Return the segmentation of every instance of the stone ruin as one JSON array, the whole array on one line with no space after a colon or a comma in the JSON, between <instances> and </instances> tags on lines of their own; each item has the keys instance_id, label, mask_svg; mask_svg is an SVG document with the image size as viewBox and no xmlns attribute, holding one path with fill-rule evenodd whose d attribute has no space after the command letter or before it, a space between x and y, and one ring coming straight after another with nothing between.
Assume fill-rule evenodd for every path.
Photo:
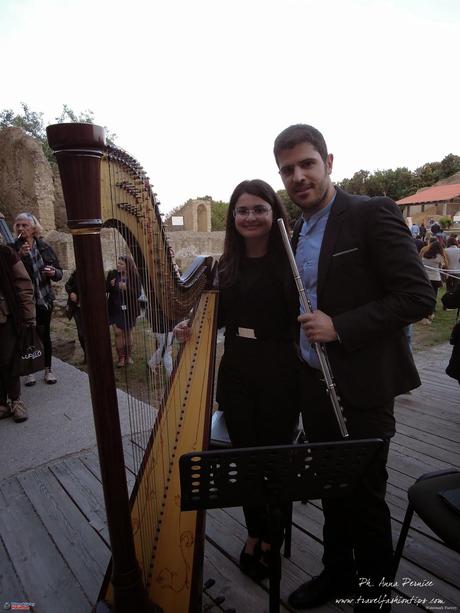
<instances>
[{"instance_id":1,"label":"stone ruin","mask_svg":"<svg viewBox=\"0 0 460 613\"><path fill-rule=\"evenodd\" d=\"M43 152L40 142L28 135L21 128L9 127L0 130L0 211L5 217L7 223L11 229L17 214L25 211L33 213L39 220L44 230L44 237L53 247L65 272L64 282L75 266L72 238L67 227L67 219L59 173L56 165L50 165ZM211 202L206 199L190 200L181 210L183 222L181 227L166 227L170 242L175 252L178 265L183 270L191 263L196 255L205 254L217 257L222 253L224 232L211 232ZM116 260L114 230L104 229L100 235L103 244L104 266L106 270L113 268ZM56 286L58 301L66 301L63 281Z\"/></svg>"}]
</instances>

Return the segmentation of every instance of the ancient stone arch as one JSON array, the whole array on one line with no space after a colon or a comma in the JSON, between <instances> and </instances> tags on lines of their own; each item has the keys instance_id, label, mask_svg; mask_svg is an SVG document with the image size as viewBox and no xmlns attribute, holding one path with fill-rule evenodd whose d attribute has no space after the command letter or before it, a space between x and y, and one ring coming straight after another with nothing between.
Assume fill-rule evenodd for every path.
<instances>
[{"instance_id":1,"label":"ancient stone arch","mask_svg":"<svg viewBox=\"0 0 460 613\"><path fill-rule=\"evenodd\" d=\"M197 232L211 232L211 199L194 199L186 203L178 215L181 215L183 219L183 223L182 227L176 227L177 230L181 230Z\"/></svg>"},{"instance_id":2,"label":"ancient stone arch","mask_svg":"<svg viewBox=\"0 0 460 613\"><path fill-rule=\"evenodd\" d=\"M201 203L197 206L196 212L197 210L197 232L205 232L210 231L210 227L208 227L208 218L210 222L210 208L207 208L205 204Z\"/></svg>"}]
</instances>

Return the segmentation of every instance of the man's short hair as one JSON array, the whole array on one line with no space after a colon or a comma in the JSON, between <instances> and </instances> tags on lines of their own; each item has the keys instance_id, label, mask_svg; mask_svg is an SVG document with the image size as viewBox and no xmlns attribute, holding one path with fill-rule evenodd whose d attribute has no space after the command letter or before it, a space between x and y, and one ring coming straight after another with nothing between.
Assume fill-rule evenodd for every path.
<instances>
[{"instance_id":1,"label":"man's short hair","mask_svg":"<svg viewBox=\"0 0 460 613\"><path fill-rule=\"evenodd\" d=\"M296 124L288 127L279 134L275 140L274 147L274 156L278 165L278 155L282 150L291 149L297 145L306 142L311 144L318 152L325 163L328 153L327 146L323 136L317 129L309 125L303 124Z\"/></svg>"}]
</instances>

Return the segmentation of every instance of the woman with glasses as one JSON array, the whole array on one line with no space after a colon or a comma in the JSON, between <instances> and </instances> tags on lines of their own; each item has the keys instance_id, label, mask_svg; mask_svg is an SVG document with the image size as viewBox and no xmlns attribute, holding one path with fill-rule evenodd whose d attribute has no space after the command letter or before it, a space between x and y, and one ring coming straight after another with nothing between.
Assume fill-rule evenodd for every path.
<instances>
[{"instance_id":1,"label":"woman with glasses","mask_svg":"<svg viewBox=\"0 0 460 613\"><path fill-rule=\"evenodd\" d=\"M223 254L218 266L219 306L218 325L225 328L224 354L219 367L216 398L223 413L233 447L249 447L292 443L299 417L298 387L298 371L299 363L295 343L298 336L298 297L276 220L281 217L287 225L286 212L274 190L261 179L241 182L233 192L229 205ZM256 504L243 507L248 536L240 556L240 569L256 581L268 576L267 564L270 545L266 508ZM179 341L188 337L188 327L185 323L177 325L175 331Z\"/></svg>"}]
</instances>

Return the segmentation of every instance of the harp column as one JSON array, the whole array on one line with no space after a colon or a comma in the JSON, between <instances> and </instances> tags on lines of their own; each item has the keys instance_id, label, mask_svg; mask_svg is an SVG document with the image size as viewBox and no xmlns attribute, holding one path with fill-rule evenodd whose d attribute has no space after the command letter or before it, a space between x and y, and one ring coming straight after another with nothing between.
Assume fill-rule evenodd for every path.
<instances>
[{"instance_id":1,"label":"harp column","mask_svg":"<svg viewBox=\"0 0 460 613\"><path fill-rule=\"evenodd\" d=\"M152 612L158 609L148 602L135 552L133 540L116 389L113 367L110 335L106 302L105 281L100 236L102 226L101 213L101 159L105 152L105 137L103 127L81 123L49 125L47 131L48 141L55 154L60 172L69 226L73 239L88 362L89 379L107 518L112 551L112 581L114 597L114 608L117 613ZM96 607L96 611L107 610L102 603Z\"/></svg>"}]
</instances>

